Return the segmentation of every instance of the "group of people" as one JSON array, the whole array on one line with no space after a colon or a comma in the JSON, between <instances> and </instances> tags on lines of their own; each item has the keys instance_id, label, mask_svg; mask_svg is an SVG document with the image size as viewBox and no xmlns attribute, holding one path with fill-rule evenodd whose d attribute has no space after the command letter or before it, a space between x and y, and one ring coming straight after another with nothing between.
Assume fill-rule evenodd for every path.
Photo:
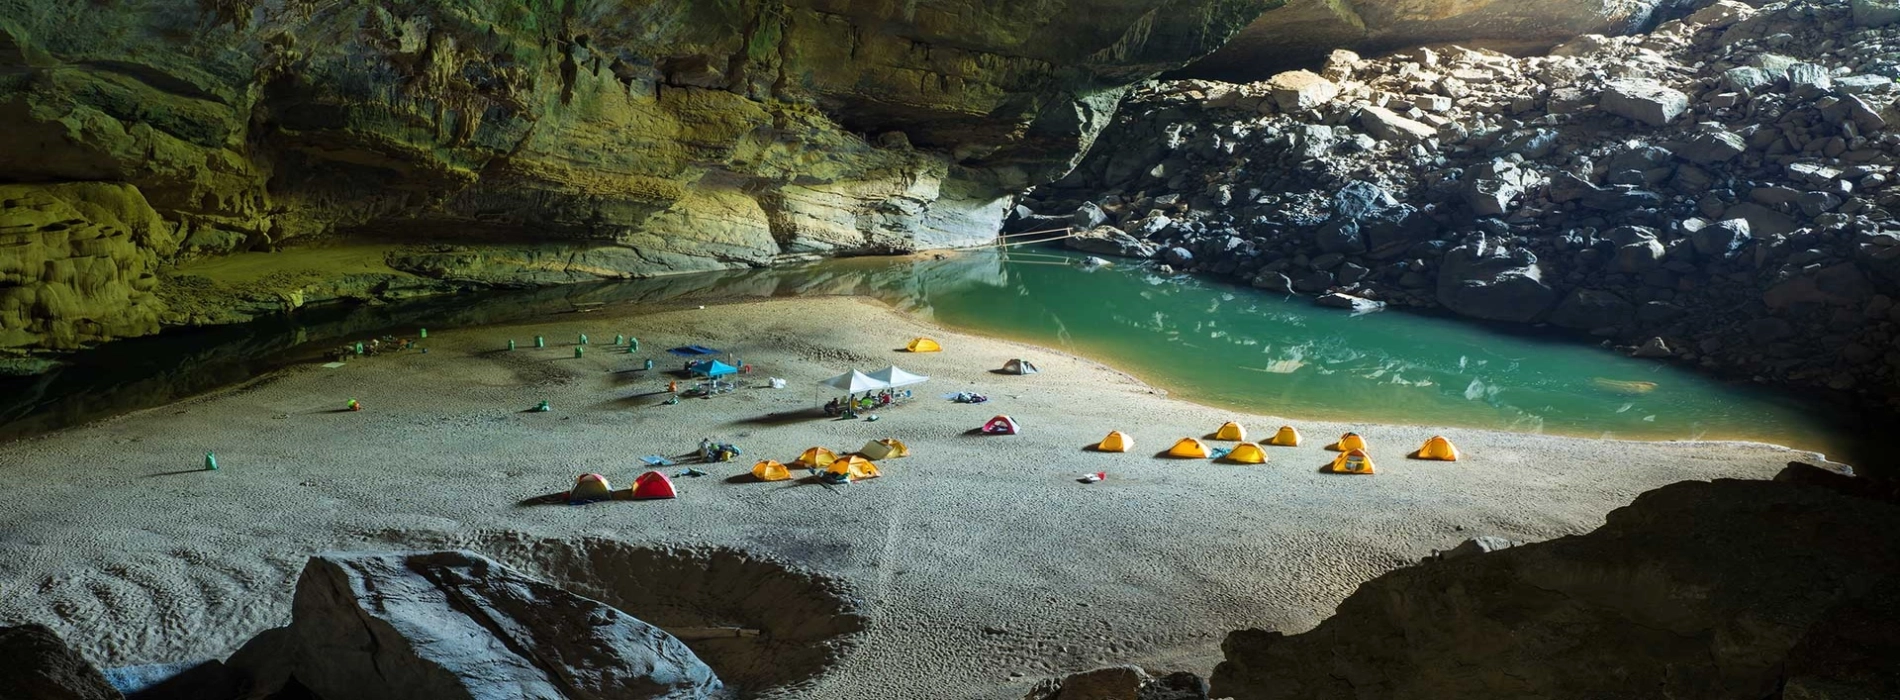
<instances>
[{"instance_id":1,"label":"group of people","mask_svg":"<svg viewBox=\"0 0 1900 700\"><path fill-rule=\"evenodd\" d=\"M392 335L386 335L380 338L373 338L367 341L361 341L336 347L329 354L332 361L343 362L352 357L361 356L374 356L386 351L405 351L413 348L414 342L408 338L398 338Z\"/></svg>"},{"instance_id":2,"label":"group of people","mask_svg":"<svg viewBox=\"0 0 1900 700\"><path fill-rule=\"evenodd\" d=\"M913 392L909 390L884 389L879 391L867 392L861 397L855 394L842 399L836 398L829 400L824 407L825 415L853 417L859 412L877 410L912 398Z\"/></svg>"}]
</instances>

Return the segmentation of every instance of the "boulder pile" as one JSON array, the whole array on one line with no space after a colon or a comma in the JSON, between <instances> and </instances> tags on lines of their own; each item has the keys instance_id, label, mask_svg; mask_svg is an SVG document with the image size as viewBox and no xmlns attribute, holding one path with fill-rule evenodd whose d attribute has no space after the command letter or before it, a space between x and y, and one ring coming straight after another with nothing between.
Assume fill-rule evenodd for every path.
<instances>
[{"instance_id":1,"label":"boulder pile","mask_svg":"<svg viewBox=\"0 0 1900 700\"><path fill-rule=\"evenodd\" d=\"M1583 36L1536 58L1454 47L1417 49L1374 60L1337 50L1319 72L1294 72L1247 84L1189 81L1154 83L1135 91L1092 153L1065 179L1027 194L1013 215L1017 231L1069 225L1087 233L1070 244L1089 253L1150 258L1177 270L1237 277L1267 290L1313 295L1340 294L1401 307L1442 308L1476 319L1556 326L1597 337L1635 355L1672 358L1759 381L1859 393L1900 406L1900 251L1899 114L1900 30L1891 2L1804 0L1764 5L1704 0L1690 14L1635 37Z\"/></svg>"}]
</instances>

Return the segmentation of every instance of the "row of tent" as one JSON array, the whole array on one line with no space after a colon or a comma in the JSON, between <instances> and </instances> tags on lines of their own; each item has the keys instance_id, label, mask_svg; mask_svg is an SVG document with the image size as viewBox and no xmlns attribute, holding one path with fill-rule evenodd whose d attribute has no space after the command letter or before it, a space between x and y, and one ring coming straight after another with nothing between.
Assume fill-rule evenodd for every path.
<instances>
[{"instance_id":1,"label":"row of tent","mask_svg":"<svg viewBox=\"0 0 1900 700\"><path fill-rule=\"evenodd\" d=\"M658 471L647 471L638 476L630 488L622 492L615 492L604 475L591 473L581 475L567 497L570 503L582 503L613 499L642 500L673 499L677 493L670 479Z\"/></svg>"},{"instance_id":2,"label":"row of tent","mask_svg":"<svg viewBox=\"0 0 1900 700\"><path fill-rule=\"evenodd\" d=\"M829 449L821 447L810 447L788 464L772 460L765 460L755 464L751 474L760 481L782 481L792 479L791 468L824 469L827 476L840 480L856 481L879 477L881 473L873 461L910 456L910 450L906 444L893 438L868 441L858 452L840 455Z\"/></svg>"},{"instance_id":3,"label":"row of tent","mask_svg":"<svg viewBox=\"0 0 1900 700\"><path fill-rule=\"evenodd\" d=\"M914 385L928 381L930 377L911 373L893 365L867 374L854 369L846 373L820 381L818 384L849 393L865 392Z\"/></svg>"},{"instance_id":4,"label":"row of tent","mask_svg":"<svg viewBox=\"0 0 1900 700\"><path fill-rule=\"evenodd\" d=\"M1330 472L1353 474L1373 474L1375 466L1368 453L1369 448L1364 438L1356 433L1348 432L1326 449L1342 453L1327 467ZM1267 453L1260 444L1246 441L1245 428L1229 421L1216 431L1213 439L1241 442L1221 457L1227 461L1246 464L1262 464L1268 461ZM1458 449L1444 436L1432 436L1410 457L1416 459L1446 461L1456 461L1461 457ZM1166 453L1170 457L1189 459L1209 459L1215 454L1201 439L1185 437L1176 442ZM1113 431L1094 447L1099 452L1127 452L1133 450L1133 438L1121 431ZM1267 445L1297 447L1301 440L1298 431L1291 426L1282 426L1270 440L1266 441Z\"/></svg>"}]
</instances>

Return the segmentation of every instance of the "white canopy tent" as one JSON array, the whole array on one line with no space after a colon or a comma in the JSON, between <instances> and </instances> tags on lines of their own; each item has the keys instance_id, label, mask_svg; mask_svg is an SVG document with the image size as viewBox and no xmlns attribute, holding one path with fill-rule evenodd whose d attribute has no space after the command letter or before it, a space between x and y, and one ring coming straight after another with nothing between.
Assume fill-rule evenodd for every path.
<instances>
[{"instance_id":1,"label":"white canopy tent","mask_svg":"<svg viewBox=\"0 0 1900 700\"><path fill-rule=\"evenodd\" d=\"M861 392L889 388L891 384L855 370L818 382L819 385L833 388L843 392L855 394Z\"/></svg>"},{"instance_id":2,"label":"white canopy tent","mask_svg":"<svg viewBox=\"0 0 1900 700\"><path fill-rule=\"evenodd\" d=\"M889 387L900 387L918 384L928 381L930 377L907 372L893 365L874 372L869 375L872 379L886 383Z\"/></svg>"}]
</instances>

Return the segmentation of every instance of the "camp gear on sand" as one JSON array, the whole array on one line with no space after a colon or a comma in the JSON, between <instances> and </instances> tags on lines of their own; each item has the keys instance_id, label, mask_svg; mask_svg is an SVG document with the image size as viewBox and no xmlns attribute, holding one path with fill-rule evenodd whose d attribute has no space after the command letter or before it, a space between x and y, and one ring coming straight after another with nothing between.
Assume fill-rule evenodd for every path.
<instances>
[{"instance_id":1,"label":"camp gear on sand","mask_svg":"<svg viewBox=\"0 0 1900 700\"><path fill-rule=\"evenodd\" d=\"M871 460L880 460L905 457L909 455L909 449L903 442L890 438L868 441L857 453Z\"/></svg>"},{"instance_id":2,"label":"camp gear on sand","mask_svg":"<svg viewBox=\"0 0 1900 700\"><path fill-rule=\"evenodd\" d=\"M677 493L671 481L663 474L657 471L647 471L637 477L631 490L630 497L634 500L676 499Z\"/></svg>"},{"instance_id":3,"label":"camp gear on sand","mask_svg":"<svg viewBox=\"0 0 1900 700\"><path fill-rule=\"evenodd\" d=\"M361 405L356 399L352 398L346 404L347 410L353 412L361 410Z\"/></svg>"},{"instance_id":4,"label":"camp gear on sand","mask_svg":"<svg viewBox=\"0 0 1900 700\"><path fill-rule=\"evenodd\" d=\"M648 455L640 458L641 461L651 466L673 466L677 463L663 455Z\"/></svg>"},{"instance_id":5,"label":"camp gear on sand","mask_svg":"<svg viewBox=\"0 0 1900 700\"><path fill-rule=\"evenodd\" d=\"M546 344L545 337L540 335L536 335L534 339L536 348L545 348Z\"/></svg>"},{"instance_id":6,"label":"camp gear on sand","mask_svg":"<svg viewBox=\"0 0 1900 700\"><path fill-rule=\"evenodd\" d=\"M358 341L354 346L354 351L356 355L361 356L366 354L365 343Z\"/></svg>"},{"instance_id":7,"label":"camp gear on sand","mask_svg":"<svg viewBox=\"0 0 1900 700\"><path fill-rule=\"evenodd\" d=\"M1340 439L1327 449L1340 452L1349 452L1355 450L1366 451L1370 450L1364 439L1356 433L1349 432L1342 435Z\"/></svg>"},{"instance_id":8,"label":"camp gear on sand","mask_svg":"<svg viewBox=\"0 0 1900 700\"><path fill-rule=\"evenodd\" d=\"M773 389L785 389L788 383L783 378L775 377L771 377L768 381L768 386Z\"/></svg>"},{"instance_id":9,"label":"camp gear on sand","mask_svg":"<svg viewBox=\"0 0 1900 700\"><path fill-rule=\"evenodd\" d=\"M551 412L551 406L549 401L543 400L535 407L530 411L535 412Z\"/></svg>"},{"instance_id":10,"label":"camp gear on sand","mask_svg":"<svg viewBox=\"0 0 1900 700\"><path fill-rule=\"evenodd\" d=\"M426 328L418 328L418 337L424 339L428 338L428 332Z\"/></svg>"},{"instance_id":11,"label":"camp gear on sand","mask_svg":"<svg viewBox=\"0 0 1900 700\"><path fill-rule=\"evenodd\" d=\"M507 349L510 351L514 351L517 349L515 340L509 339L507 345Z\"/></svg>"},{"instance_id":12,"label":"camp gear on sand","mask_svg":"<svg viewBox=\"0 0 1900 700\"><path fill-rule=\"evenodd\" d=\"M717 360L704 360L690 363L687 368L689 374L711 378L729 376L738 372L736 367Z\"/></svg>"},{"instance_id":13,"label":"camp gear on sand","mask_svg":"<svg viewBox=\"0 0 1900 700\"><path fill-rule=\"evenodd\" d=\"M584 333L578 334L577 344L582 345L587 345L589 342L588 336Z\"/></svg>"},{"instance_id":14,"label":"camp gear on sand","mask_svg":"<svg viewBox=\"0 0 1900 700\"><path fill-rule=\"evenodd\" d=\"M832 462L826 469L826 474L835 478L842 476L852 481L856 481L880 477L880 472L873 462L857 455L846 455Z\"/></svg>"},{"instance_id":15,"label":"camp gear on sand","mask_svg":"<svg viewBox=\"0 0 1900 700\"><path fill-rule=\"evenodd\" d=\"M1129 435L1121 431L1111 431L1101 442L1097 444L1095 450L1103 452L1127 452L1133 449L1133 440Z\"/></svg>"},{"instance_id":16,"label":"camp gear on sand","mask_svg":"<svg viewBox=\"0 0 1900 700\"><path fill-rule=\"evenodd\" d=\"M849 372L820 381L819 385L828 387L841 391L853 394L887 388L889 384L854 369Z\"/></svg>"},{"instance_id":17,"label":"camp gear on sand","mask_svg":"<svg viewBox=\"0 0 1900 700\"><path fill-rule=\"evenodd\" d=\"M1247 434L1245 428L1234 422L1226 422L1216 432L1214 439L1225 441L1230 441L1243 442L1247 440Z\"/></svg>"},{"instance_id":18,"label":"camp gear on sand","mask_svg":"<svg viewBox=\"0 0 1900 700\"><path fill-rule=\"evenodd\" d=\"M676 396L669 398L662 402L661 401L662 405L677 405L679 402L679 398Z\"/></svg>"},{"instance_id":19,"label":"camp gear on sand","mask_svg":"<svg viewBox=\"0 0 1900 700\"><path fill-rule=\"evenodd\" d=\"M788 480L792 478L788 467L782 463L772 460L765 460L755 464L751 473L757 480L765 482Z\"/></svg>"},{"instance_id":20,"label":"camp gear on sand","mask_svg":"<svg viewBox=\"0 0 1900 700\"><path fill-rule=\"evenodd\" d=\"M574 349L574 358L583 358L585 348L577 345Z\"/></svg>"},{"instance_id":21,"label":"camp gear on sand","mask_svg":"<svg viewBox=\"0 0 1900 700\"><path fill-rule=\"evenodd\" d=\"M568 502L575 505L611 499L612 490L607 480L602 474L582 474L568 494Z\"/></svg>"},{"instance_id":22,"label":"camp gear on sand","mask_svg":"<svg viewBox=\"0 0 1900 700\"><path fill-rule=\"evenodd\" d=\"M1213 459L1218 460L1225 458L1231 451L1231 448L1221 447L1212 447L1209 452L1209 457Z\"/></svg>"},{"instance_id":23,"label":"camp gear on sand","mask_svg":"<svg viewBox=\"0 0 1900 700\"><path fill-rule=\"evenodd\" d=\"M204 459L204 465L203 469L208 471L213 470L218 470L218 464L214 452L206 452Z\"/></svg>"},{"instance_id":24,"label":"camp gear on sand","mask_svg":"<svg viewBox=\"0 0 1900 700\"><path fill-rule=\"evenodd\" d=\"M926 337L919 337L910 341L906 346L906 350L913 353L919 353L940 352L942 348L941 344L933 339Z\"/></svg>"},{"instance_id":25,"label":"camp gear on sand","mask_svg":"<svg viewBox=\"0 0 1900 700\"><path fill-rule=\"evenodd\" d=\"M1301 437L1297 430L1291 426L1282 426L1271 439L1267 441L1267 445L1290 447L1297 447L1301 441Z\"/></svg>"},{"instance_id":26,"label":"camp gear on sand","mask_svg":"<svg viewBox=\"0 0 1900 700\"><path fill-rule=\"evenodd\" d=\"M1332 473L1369 475L1375 473L1374 464L1366 452L1360 449L1353 449L1339 455L1329 466L1326 470Z\"/></svg>"},{"instance_id":27,"label":"camp gear on sand","mask_svg":"<svg viewBox=\"0 0 1900 700\"><path fill-rule=\"evenodd\" d=\"M639 339L629 336L627 343L629 353L637 352L640 346Z\"/></svg>"},{"instance_id":28,"label":"camp gear on sand","mask_svg":"<svg viewBox=\"0 0 1900 700\"><path fill-rule=\"evenodd\" d=\"M944 395L944 398L949 399L956 403L973 404L978 404L985 403L990 399L985 395L979 394L972 392L958 392Z\"/></svg>"},{"instance_id":29,"label":"camp gear on sand","mask_svg":"<svg viewBox=\"0 0 1900 700\"><path fill-rule=\"evenodd\" d=\"M690 477L694 478L706 476L707 472L690 467L675 474L674 477Z\"/></svg>"},{"instance_id":30,"label":"camp gear on sand","mask_svg":"<svg viewBox=\"0 0 1900 700\"><path fill-rule=\"evenodd\" d=\"M673 347L666 352L681 357L703 357L724 354L720 350L696 344Z\"/></svg>"},{"instance_id":31,"label":"camp gear on sand","mask_svg":"<svg viewBox=\"0 0 1900 700\"><path fill-rule=\"evenodd\" d=\"M812 469L827 467L839 457L831 450L821 447L811 447L806 450L797 458L791 462L791 466Z\"/></svg>"},{"instance_id":32,"label":"camp gear on sand","mask_svg":"<svg viewBox=\"0 0 1900 700\"><path fill-rule=\"evenodd\" d=\"M1225 459L1230 462L1244 464L1265 464L1268 460L1268 456L1260 445L1249 442L1242 442L1225 455Z\"/></svg>"},{"instance_id":33,"label":"camp gear on sand","mask_svg":"<svg viewBox=\"0 0 1900 700\"><path fill-rule=\"evenodd\" d=\"M1460 457L1460 452L1450 441L1442 436L1433 436L1427 440L1413 456L1415 459L1446 461L1458 461Z\"/></svg>"},{"instance_id":34,"label":"camp gear on sand","mask_svg":"<svg viewBox=\"0 0 1900 700\"><path fill-rule=\"evenodd\" d=\"M1078 481L1084 484L1095 483L1105 480L1106 476L1106 472L1095 472L1097 473L1086 474L1080 477Z\"/></svg>"},{"instance_id":35,"label":"camp gear on sand","mask_svg":"<svg viewBox=\"0 0 1900 700\"><path fill-rule=\"evenodd\" d=\"M653 369L654 363L652 359L644 360L642 368L649 371Z\"/></svg>"},{"instance_id":36,"label":"camp gear on sand","mask_svg":"<svg viewBox=\"0 0 1900 700\"><path fill-rule=\"evenodd\" d=\"M624 334L616 334L613 343L614 346L619 346L625 344L625 338Z\"/></svg>"},{"instance_id":37,"label":"camp gear on sand","mask_svg":"<svg viewBox=\"0 0 1900 700\"><path fill-rule=\"evenodd\" d=\"M1039 368L1029 360L1017 358L1008 361L1002 366L1002 371L1009 374L1024 375L1035 374L1040 372Z\"/></svg>"},{"instance_id":38,"label":"camp gear on sand","mask_svg":"<svg viewBox=\"0 0 1900 700\"><path fill-rule=\"evenodd\" d=\"M981 429L984 434L997 435L1016 435L1020 433L1020 425L1007 415L997 415L984 424Z\"/></svg>"},{"instance_id":39,"label":"camp gear on sand","mask_svg":"<svg viewBox=\"0 0 1900 700\"><path fill-rule=\"evenodd\" d=\"M1185 437L1180 440L1168 450L1167 455L1171 457L1189 459L1204 459L1209 458L1211 453L1207 446L1198 439L1190 437Z\"/></svg>"}]
</instances>

